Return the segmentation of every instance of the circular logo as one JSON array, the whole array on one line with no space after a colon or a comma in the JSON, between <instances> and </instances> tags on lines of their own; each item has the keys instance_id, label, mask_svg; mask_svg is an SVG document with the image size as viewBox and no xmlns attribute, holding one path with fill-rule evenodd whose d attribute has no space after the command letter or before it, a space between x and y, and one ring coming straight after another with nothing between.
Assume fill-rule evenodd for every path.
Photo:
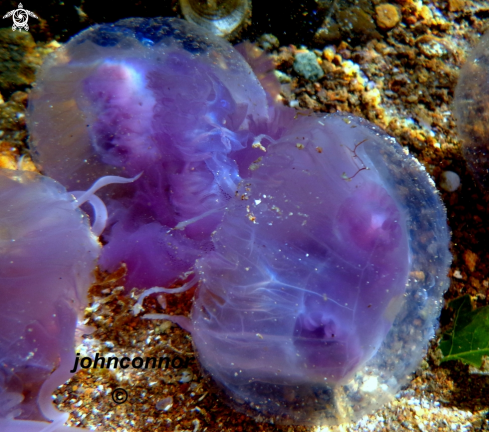
<instances>
[{"instance_id":1,"label":"circular logo","mask_svg":"<svg viewBox=\"0 0 489 432\"><path fill-rule=\"evenodd\" d=\"M121 388L117 388L112 391L112 397L113 401L117 404L121 404L127 401L128 395L127 391Z\"/></svg>"},{"instance_id":2,"label":"circular logo","mask_svg":"<svg viewBox=\"0 0 489 432\"><path fill-rule=\"evenodd\" d=\"M16 9L13 15L13 21L16 26L20 27L24 27L25 23L26 25L28 21L28 15L25 10L21 9Z\"/></svg>"}]
</instances>

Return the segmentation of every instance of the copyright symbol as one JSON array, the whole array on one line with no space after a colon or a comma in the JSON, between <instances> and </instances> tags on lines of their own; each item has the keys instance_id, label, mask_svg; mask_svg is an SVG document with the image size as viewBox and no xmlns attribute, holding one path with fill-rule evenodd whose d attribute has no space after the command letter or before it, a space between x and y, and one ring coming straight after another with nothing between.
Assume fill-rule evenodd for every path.
<instances>
[{"instance_id":1,"label":"copyright symbol","mask_svg":"<svg viewBox=\"0 0 489 432\"><path fill-rule=\"evenodd\" d=\"M121 388L116 388L116 389L112 391L112 397L113 401L117 404L121 404L127 401L128 395L127 391Z\"/></svg>"}]
</instances>

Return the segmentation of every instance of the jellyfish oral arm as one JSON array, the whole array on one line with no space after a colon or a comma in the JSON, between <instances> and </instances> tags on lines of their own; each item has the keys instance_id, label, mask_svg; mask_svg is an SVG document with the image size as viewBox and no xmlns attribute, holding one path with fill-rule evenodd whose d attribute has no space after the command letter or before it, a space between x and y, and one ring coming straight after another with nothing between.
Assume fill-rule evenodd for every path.
<instances>
[{"instance_id":1,"label":"jellyfish oral arm","mask_svg":"<svg viewBox=\"0 0 489 432\"><path fill-rule=\"evenodd\" d=\"M94 211L94 221L92 227L92 231L95 236L100 236L105 229L108 217L108 213L105 205L101 199L94 194L101 188L108 185L113 184L121 183L121 184L134 182L143 174L141 173L132 178L126 178L118 176L105 176L96 181L90 189L86 191L72 191L71 194L75 197L74 208L80 207L83 203L88 202L90 203Z\"/></svg>"}]
</instances>

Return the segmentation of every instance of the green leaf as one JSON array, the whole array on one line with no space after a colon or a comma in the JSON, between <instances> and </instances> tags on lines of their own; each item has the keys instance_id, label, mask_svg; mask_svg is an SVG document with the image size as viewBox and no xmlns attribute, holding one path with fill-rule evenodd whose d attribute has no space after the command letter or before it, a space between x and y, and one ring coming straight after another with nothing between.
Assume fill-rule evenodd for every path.
<instances>
[{"instance_id":1,"label":"green leaf","mask_svg":"<svg viewBox=\"0 0 489 432\"><path fill-rule=\"evenodd\" d=\"M449 305L455 312L453 329L443 334L439 346L443 355L441 362L452 360L460 360L464 363L480 369L483 360L483 356L489 356L489 306L487 306L473 310L471 299L469 295L466 295L450 302Z\"/></svg>"}]
</instances>

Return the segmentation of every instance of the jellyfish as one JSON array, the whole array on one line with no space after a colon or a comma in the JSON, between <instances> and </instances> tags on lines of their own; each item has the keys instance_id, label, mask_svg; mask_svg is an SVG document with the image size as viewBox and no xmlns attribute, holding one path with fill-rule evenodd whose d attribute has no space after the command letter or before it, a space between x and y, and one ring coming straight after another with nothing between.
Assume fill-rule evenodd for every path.
<instances>
[{"instance_id":1,"label":"jellyfish","mask_svg":"<svg viewBox=\"0 0 489 432\"><path fill-rule=\"evenodd\" d=\"M140 179L122 190L109 187L99 194L108 208L108 224L102 237L105 244L99 263L103 271L115 271L123 261L127 266L126 288L146 288L171 284L191 269L196 260L213 247L210 237L220 221L227 201L234 194L238 176L237 164L227 155L246 146L250 136L248 124L267 117L269 104L265 91L243 57L226 42L195 25L181 20L159 18L149 19L135 18L89 28L75 37L46 60L37 77L37 84L29 98L28 123L34 159L41 171L70 189L87 188L100 177L109 175L134 176L143 172Z\"/></svg>"},{"instance_id":2,"label":"jellyfish","mask_svg":"<svg viewBox=\"0 0 489 432\"><path fill-rule=\"evenodd\" d=\"M61 413L53 406L51 395L57 387L67 381L75 358L74 349L76 328L87 304L88 289L95 279L94 272L101 248L97 235L103 230L106 219L106 211L102 202L94 193L101 187L109 183L126 183L135 180L116 177L102 178L87 191L70 193L56 181L34 172L2 169L0 174L0 296L2 307L0 318L0 430L17 431L60 431L69 429L62 426L68 417L68 413ZM92 230L87 215L78 208L87 201L93 204L95 217Z\"/></svg>"},{"instance_id":3,"label":"jellyfish","mask_svg":"<svg viewBox=\"0 0 489 432\"><path fill-rule=\"evenodd\" d=\"M178 293L197 285L190 317L150 314L146 319L170 319L190 331L200 365L215 381L233 407L257 419L288 424L328 425L354 420L380 406L399 390L421 359L437 325L442 296L448 287L447 271L451 260L445 209L429 175L412 156L406 155L395 139L367 121L351 115L299 113L276 102L280 87L266 72L269 63L261 58L248 59L260 75L259 80L245 60L251 51L245 47L237 49L208 32L181 20L136 18L90 28L75 37L45 62L30 101L28 122L36 162L42 170L69 188L84 188L101 176L143 173L139 180L121 190L110 186L100 195L107 206L108 223L101 236L105 243L99 262L102 269L113 271L123 262L127 264L126 289L145 288L134 310L140 313L144 298L155 293Z\"/></svg>"}]
</instances>

